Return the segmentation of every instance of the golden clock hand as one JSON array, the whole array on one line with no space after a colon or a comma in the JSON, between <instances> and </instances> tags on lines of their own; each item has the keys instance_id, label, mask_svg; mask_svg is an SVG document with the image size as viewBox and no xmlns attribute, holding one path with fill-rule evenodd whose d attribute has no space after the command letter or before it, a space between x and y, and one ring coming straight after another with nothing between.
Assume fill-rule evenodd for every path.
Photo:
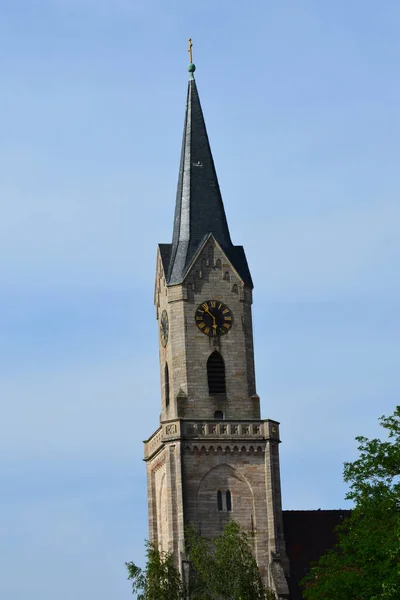
<instances>
[{"instance_id":1,"label":"golden clock hand","mask_svg":"<svg viewBox=\"0 0 400 600\"><path fill-rule=\"evenodd\" d=\"M213 325L211 326L215 329L217 329L216 319L213 314L209 312L209 313L213 320Z\"/></svg>"},{"instance_id":2,"label":"golden clock hand","mask_svg":"<svg viewBox=\"0 0 400 600\"><path fill-rule=\"evenodd\" d=\"M208 307L206 307L208 308L204 310L213 318L214 322L216 321L215 317L214 316L210 311Z\"/></svg>"}]
</instances>

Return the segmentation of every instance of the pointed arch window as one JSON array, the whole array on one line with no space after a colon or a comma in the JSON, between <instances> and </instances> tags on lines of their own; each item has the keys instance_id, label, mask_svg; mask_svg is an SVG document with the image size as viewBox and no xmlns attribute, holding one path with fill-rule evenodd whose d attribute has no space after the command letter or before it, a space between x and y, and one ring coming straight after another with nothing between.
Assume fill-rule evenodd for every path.
<instances>
[{"instance_id":1,"label":"pointed arch window","mask_svg":"<svg viewBox=\"0 0 400 600\"><path fill-rule=\"evenodd\" d=\"M225 419L224 418L224 415L222 411L215 411L214 414L214 419L221 420Z\"/></svg>"},{"instance_id":2,"label":"pointed arch window","mask_svg":"<svg viewBox=\"0 0 400 600\"><path fill-rule=\"evenodd\" d=\"M222 492L219 490L218 489L217 496L217 503L218 511L222 512L223 511L222 496Z\"/></svg>"},{"instance_id":3,"label":"pointed arch window","mask_svg":"<svg viewBox=\"0 0 400 600\"><path fill-rule=\"evenodd\" d=\"M168 408L170 401L170 393L169 372L168 365L166 362L165 366L164 375L165 395L165 404L167 408Z\"/></svg>"},{"instance_id":4,"label":"pointed arch window","mask_svg":"<svg viewBox=\"0 0 400 600\"><path fill-rule=\"evenodd\" d=\"M230 490L226 491L226 508L227 512L231 512L232 510L232 498Z\"/></svg>"},{"instance_id":5,"label":"pointed arch window","mask_svg":"<svg viewBox=\"0 0 400 600\"><path fill-rule=\"evenodd\" d=\"M214 351L208 359L207 364L207 373L208 381L209 395L222 394L226 394L225 369L224 361L222 356L218 351Z\"/></svg>"}]
</instances>

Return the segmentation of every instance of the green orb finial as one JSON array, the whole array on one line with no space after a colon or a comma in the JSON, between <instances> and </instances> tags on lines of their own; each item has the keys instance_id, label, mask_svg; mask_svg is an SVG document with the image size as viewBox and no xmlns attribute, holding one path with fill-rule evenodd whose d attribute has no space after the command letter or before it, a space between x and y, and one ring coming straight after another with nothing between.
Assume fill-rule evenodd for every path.
<instances>
[{"instance_id":1,"label":"green orb finial","mask_svg":"<svg viewBox=\"0 0 400 600\"><path fill-rule=\"evenodd\" d=\"M190 64L189 62L188 69L189 73L194 73L196 69L196 68L195 64L191 62Z\"/></svg>"}]
</instances>

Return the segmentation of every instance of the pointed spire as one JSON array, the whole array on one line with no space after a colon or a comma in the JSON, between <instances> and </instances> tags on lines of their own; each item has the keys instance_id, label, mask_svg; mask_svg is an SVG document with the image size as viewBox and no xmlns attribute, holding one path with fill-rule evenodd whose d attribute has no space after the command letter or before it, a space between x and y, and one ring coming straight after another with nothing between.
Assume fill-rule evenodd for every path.
<instances>
[{"instance_id":1,"label":"pointed spire","mask_svg":"<svg viewBox=\"0 0 400 600\"><path fill-rule=\"evenodd\" d=\"M189 38L189 51L190 55L188 91L177 192L172 245L168 273L168 284L176 284L182 282L198 250L209 234L213 235L247 284L252 287L251 279L243 249L232 244L214 163L194 75L195 67L192 61L192 44Z\"/></svg>"}]
</instances>

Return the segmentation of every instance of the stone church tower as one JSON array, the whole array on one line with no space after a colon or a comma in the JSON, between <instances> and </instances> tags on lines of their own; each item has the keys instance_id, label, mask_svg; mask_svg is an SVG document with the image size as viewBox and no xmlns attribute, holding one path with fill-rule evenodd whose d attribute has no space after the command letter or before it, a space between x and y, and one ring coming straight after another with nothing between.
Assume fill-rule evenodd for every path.
<instances>
[{"instance_id":1,"label":"stone church tower","mask_svg":"<svg viewBox=\"0 0 400 600\"><path fill-rule=\"evenodd\" d=\"M155 303L159 329L159 352L162 396L160 426L144 444L148 486L149 539L161 549L173 552L181 569L185 553L185 525L195 523L205 537L217 537L231 518L252 536L254 553L265 582L277 592L280 599L289 597L285 575L288 567L283 532L279 463L279 423L261 419L259 398L256 391L252 322L252 280L243 247L232 244L194 75L195 67L191 62L173 231L172 244L159 244L156 268Z\"/></svg>"}]
</instances>

